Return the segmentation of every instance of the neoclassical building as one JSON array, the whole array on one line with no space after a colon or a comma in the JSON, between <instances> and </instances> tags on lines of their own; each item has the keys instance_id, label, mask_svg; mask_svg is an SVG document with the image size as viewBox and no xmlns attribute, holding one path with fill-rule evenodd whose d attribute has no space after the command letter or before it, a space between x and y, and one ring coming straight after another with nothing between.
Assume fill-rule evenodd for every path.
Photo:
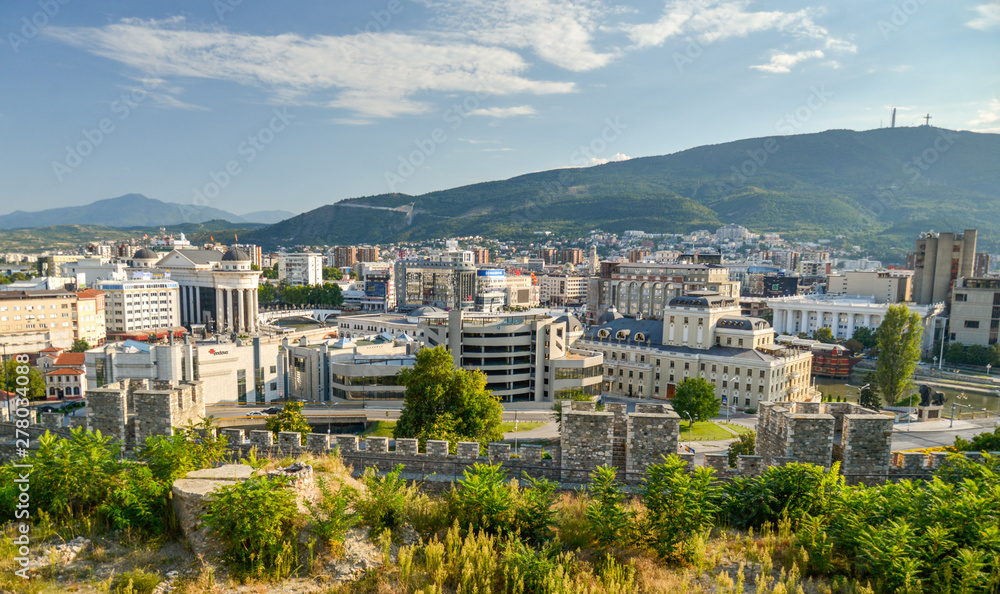
<instances>
[{"instance_id":1,"label":"neoclassical building","mask_svg":"<svg viewBox=\"0 0 1000 594\"><path fill-rule=\"evenodd\" d=\"M216 250L190 249L172 251L157 262L156 267L170 271L172 280L180 285L180 308L182 325L203 324L221 333L257 334L259 272L251 270L251 257L240 248L232 248L224 254Z\"/></svg>"},{"instance_id":2,"label":"neoclassical building","mask_svg":"<svg viewBox=\"0 0 1000 594\"><path fill-rule=\"evenodd\" d=\"M706 291L690 293L670 300L664 309L661 320L625 318L612 309L605 313L597 323L586 330L578 346L604 354L604 390L606 394L665 399L672 398L678 385L687 378L700 377L714 384L717 398L737 408L754 408L762 401L817 401L820 395L811 385L811 354L808 350L782 346L774 344L774 331L764 319L742 316L737 298Z\"/></svg>"}]
</instances>

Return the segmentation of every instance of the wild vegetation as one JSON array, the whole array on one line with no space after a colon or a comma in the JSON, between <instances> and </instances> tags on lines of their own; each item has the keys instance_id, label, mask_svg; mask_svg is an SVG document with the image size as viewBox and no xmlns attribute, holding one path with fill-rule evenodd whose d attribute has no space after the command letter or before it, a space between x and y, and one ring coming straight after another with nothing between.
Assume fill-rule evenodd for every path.
<instances>
[{"instance_id":1,"label":"wild vegetation","mask_svg":"<svg viewBox=\"0 0 1000 594\"><path fill-rule=\"evenodd\" d=\"M220 591L227 585L259 583L267 591L283 579L320 591L405 593L474 592L615 593L648 592L991 592L1000 585L1000 460L987 455L979 462L954 455L932 479L867 486L848 486L836 470L801 464L767 468L762 475L718 482L709 468L691 471L674 455L650 466L637 489L619 483L614 468L597 468L586 490L562 492L549 480L510 476L500 465L481 464L468 469L454 487L435 495L403 480L400 467L381 475L369 468L359 483L351 479L336 456L307 459L316 468L321 496L302 511L280 481L259 477L221 489L205 518L223 548L221 570L208 564L174 583L178 592ZM25 461L33 464L32 492L37 538L54 538L57 534L124 535L130 547L156 547L177 537L168 485L191 469L215 465L222 457L225 442L211 437L206 426L189 426L172 438L151 438L134 461L122 460L116 444L98 434L76 431L71 439L44 438L40 450ZM89 591L145 591L163 579L151 554L145 564L105 578L78 576L74 590ZM334 584L324 568L344 555L356 538L371 538L379 565ZM0 494L0 518L11 521L17 494L10 464L5 466ZM251 452L245 462L255 466L289 463L258 460ZM0 587L23 591L7 575ZM108 558L95 548L90 558Z\"/></svg>"}]
</instances>

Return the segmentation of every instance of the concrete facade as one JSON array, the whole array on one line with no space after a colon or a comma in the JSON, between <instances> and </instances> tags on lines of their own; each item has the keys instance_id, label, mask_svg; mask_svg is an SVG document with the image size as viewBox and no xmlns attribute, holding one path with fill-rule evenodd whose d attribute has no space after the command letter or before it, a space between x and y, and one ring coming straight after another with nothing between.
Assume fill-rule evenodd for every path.
<instances>
[{"instance_id":1,"label":"concrete facade","mask_svg":"<svg viewBox=\"0 0 1000 594\"><path fill-rule=\"evenodd\" d=\"M940 233L930 232L921 234L916 241L916 247L912 257L914 271L913 290L914 300L920 304L947 302L950 298L955 281L959 278L973 276L977 238L977 230L967 230L963 233Z\"/></svg>"},{"instance_id":2,"label":"concrete facade","mask_svg":"<svg viewBox=\"0 0 1000 594\"><path fill-rule=\"evenodd\" d=\"M949 326L949 340L967 345L991 346L996 344L1000 330L1000 278L983 277L961 278L954 289L951 307Z\"/></svg>"}]
</instances>

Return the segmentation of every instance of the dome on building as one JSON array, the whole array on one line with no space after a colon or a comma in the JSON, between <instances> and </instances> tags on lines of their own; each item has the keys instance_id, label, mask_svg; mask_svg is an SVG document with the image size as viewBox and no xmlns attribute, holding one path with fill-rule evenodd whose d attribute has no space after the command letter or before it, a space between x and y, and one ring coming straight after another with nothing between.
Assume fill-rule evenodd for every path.
<instances>
[{"instance_id":1,"label":"dome on building","mask_svg":"<svg viewBox=\"0 0 1000 594\"><path fill-rule=\"evenodd\" d=\"M240 261L251 261L251 257L244 251L238 248L231 248L223 255L222 260L227 262Z\"/></svg>"},{"instance_id":2,"label":"dome on building","mask_svg":"<svg viewBox=\"0 0 1000 594\"><path fill-rule=\"evenodd\" d=\"M618 313L614 307L611 307L603 314L598 318L597 323L599 325L603 325L611 322L618 319L625 317Z\"/></svg>"},{"instance_id":3,"label":"dome on building","mask_svg":"<svg viewBox=\"0 0 1000 594\"><path fill-rule=\"evenodd\" d=\"M408 314L407 317L415 318L424 317L431 315L437 314L446 313L446 311L442 309L431 306L423 306L419 307Z\"/></svg>"},{"instance_id":4,"label":"dome on building","mask_svg":"<svg viewBox=\"0 0 1000 594\"><path fill-rule=\"evenodd\" d=\"M159 260L160 256L155 252L147 247L144 247L133 254L132 259L135 260Z\"/></svg>"},{"instance_id":5,"label":"dome on building","mask_svg":"<svg viewBox=\"0 0 1000 594\"><path fill-rule=\"evenodd\" d=\"M556 318L556 322L565 322L567 325L567 332L571 333L583 331L582 323L574 316L567 313Z\"/></svg>"}]
</instances>

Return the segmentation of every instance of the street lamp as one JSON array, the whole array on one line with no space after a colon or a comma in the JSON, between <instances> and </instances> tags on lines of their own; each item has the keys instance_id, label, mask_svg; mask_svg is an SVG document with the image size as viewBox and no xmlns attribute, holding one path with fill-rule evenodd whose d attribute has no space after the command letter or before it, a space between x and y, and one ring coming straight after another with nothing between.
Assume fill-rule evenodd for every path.
<instances>
[{"instance_id":1,"label":"street lamp","mask_svg":"<svg viewBox=\"0 0 1000 594\"><path fill-rule=\"evenodd\" d=\"M990 372L992 365L989 363L986 364L987 376L991 375L990 374Z\"/></svg>"},{"instance_id":2,"label":"street lamp","mask_svg":"<svg viewBox=\"0 0 1000 594\"><path fill-rule=\"evenodd\" d=\"M319 402L328 409L328 435L332 434L331 433L332 419L332 407L337 405L337 402L327 403L329 402Z\"/></svg>"},{"instance_id":3,"label":"street lamp","mask_svg":"<svg viewBox=\"0 0 1000 594\"><path fill-rule=\"evenodd\" d=\"M685 411L686 416L689 418L689 442L693 442L693 419L690 413L690 412Z\"/></svg>"}]
</instances>

